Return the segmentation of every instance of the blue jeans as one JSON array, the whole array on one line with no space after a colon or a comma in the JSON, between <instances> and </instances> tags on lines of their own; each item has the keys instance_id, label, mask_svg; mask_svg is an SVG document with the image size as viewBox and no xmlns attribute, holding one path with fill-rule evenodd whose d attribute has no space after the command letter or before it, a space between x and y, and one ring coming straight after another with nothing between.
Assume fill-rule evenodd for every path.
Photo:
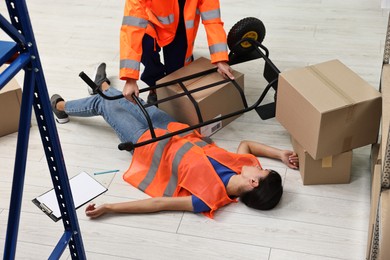
<instances>
[{"instance_id":1,"label":"blue jeans","mask_svg":"<svg viewBox=\"0 0 390 260\"><path fill-rule=\"evenodd\" d=\"M66 101L65 106L65 112L70 116L87 117L98 116L102 116L107 123L114 129L121 142L128 142L137 143L137 141L144 132L149 129L147 122L140 108L135 104L129 101L124 98L116 100L107 100L97 94L97 95L92 96L76 100ZM154 106L146 108L155 129L156 128L167 129L168 124L175 121L173 118L163 111ZM103 93L109 96L114 96L122 94L120 91L111 87ZM145 104L144 100L140 101Z\"/></svg>"}]
</instances>

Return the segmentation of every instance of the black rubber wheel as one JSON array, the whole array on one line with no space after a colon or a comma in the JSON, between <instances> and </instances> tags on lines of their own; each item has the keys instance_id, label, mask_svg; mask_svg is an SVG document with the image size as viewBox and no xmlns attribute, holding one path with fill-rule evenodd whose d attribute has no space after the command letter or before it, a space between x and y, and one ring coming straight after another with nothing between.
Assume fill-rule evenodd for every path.
<instances>
[{"instance_id":1,"label":"black rubber wheel","mask_svg":"<svg viewBox=\"0 0 390 260\"><path fill-rule=\"evenodd\" d=\"M266 32L265 26L262 21L254 17L247 17L237 22L230 30L227 37L227 41L229 49L237 51L249 51L253 49L253 47L251 43L247 41L242 42L236 47L235 47L239 41L245 38L250 38L259 42L260 44L264 40Z\"/></svg>"}]
</instances>

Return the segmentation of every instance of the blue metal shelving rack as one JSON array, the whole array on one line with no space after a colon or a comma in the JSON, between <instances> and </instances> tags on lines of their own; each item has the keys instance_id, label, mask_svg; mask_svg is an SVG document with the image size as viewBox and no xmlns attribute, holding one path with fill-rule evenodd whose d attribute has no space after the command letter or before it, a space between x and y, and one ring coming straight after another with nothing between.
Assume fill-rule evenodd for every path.
<instances>
[{"instance_id":1,"label":"blue metal shelving rack","mask_svg":"<svg viewBox=\"0 0 390 260\"><path fill-rule=\"evenodd\" d=\"M31 117L33 106L36 117L50 173L62 216L64 232L48 259L58 259L68 246L72 259L86 259L83 243L72 196L57 130L51 108L47 89L29 16L25 0L5 0L10 18L10 22L0 13L0 27L13 41L0 41L0 66L6 63L10 64L0 75L0 90L20 71L24 70L24 81L15 162L7 230L3 259L14 259L15 257L20 217L27 156Z\"/></svg>"}]
</instances>

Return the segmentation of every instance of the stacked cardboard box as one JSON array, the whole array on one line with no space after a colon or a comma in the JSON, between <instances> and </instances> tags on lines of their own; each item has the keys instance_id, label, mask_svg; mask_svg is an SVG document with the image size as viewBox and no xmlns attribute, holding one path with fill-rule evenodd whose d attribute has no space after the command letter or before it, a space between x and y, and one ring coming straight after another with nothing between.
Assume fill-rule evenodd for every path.
<instances>
[{"instance_id":1,"label":"stacked cardboard box","mask_svg":"<svg viewBox=\"0 0 390 260\"><path fill-rule=\"evenodd\" d=\"M244 109L244 105L239 92L235 86L230 82L228 82L195 92L191 94L199 108L200 113L204 122L216 118ZM192 126L200 123L196 109L194 105L188 96L182 96L159 104L159 108L171 115L177 120ZM190 76L200 72L206 71L214 67L208 59L204 58L199 58L189 65L178 70L168 75L156 83L159 84L177 80L181 78ZM225 79L217 72L209 74L188 80L182 82L189 92L221 81ZM179 84L174 84L167 87L157 88L157 95L159 100L171 97L185 92ZM234 116L200 128L199 130L204 136L209 136L228 124L239 116ZM235 80L242 89L244 89L244 74L233 70L233 75L235 76Z\"/></svg>"},{"instance_id":2,"label":"stacked cardboard box","mask_svg":"<svg viewBox=\"0 0 390 260\"><path fill-rule=\"evenodd\" d=\"M381 94L350 69L338 60L332 60L323 63L283 72L279 76L277 96L276 118L287 130L291 134L293 141L293 147L300 156L300 170L304 184L320 184L349 183L353 149L370 144L376 143L378 136L381 113Z\"/></svg>"},{"instance_id":3,"label":"stacked cardboard box","mask_svg":"<svg viewBox=\"0 0 390 260\"><path fill-rule=\"evenodd\" d=\"M388 163L390 159L388 155L390 143L388 141L390 129L389 130L390 122L390 64L384 64L382 70L381 86L382 96L382 126L381 137L376 149L374 147L371 154L374 167L371 192L371 204L369 225L368 232L367 248L366 259L372 259L385 260L390 259L390 250L389 246L390 240L390 219L389 208L390 202L389 177L389 170Z\"/></svg>"},{"instance_id":4,"label":"stacked cardboard box","mask_svg":"<svg viewBox=\"0 0 390 260\"><path fill-rule=\"evenodd\" d=\"M20 109L22 96L22 91L20 87L15 79L11 79L0 91L0 137L6 135L19 131L18 130L20 113ZM6 68L4 66L0 68L0 72Z\"/></svg>"}]
</instances>

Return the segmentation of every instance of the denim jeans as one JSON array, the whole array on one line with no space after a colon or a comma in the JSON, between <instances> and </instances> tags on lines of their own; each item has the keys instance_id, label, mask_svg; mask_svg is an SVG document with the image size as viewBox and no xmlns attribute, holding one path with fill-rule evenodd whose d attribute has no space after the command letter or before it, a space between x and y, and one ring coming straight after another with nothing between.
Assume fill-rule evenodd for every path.
<instances>
[{"instance_id":1,"label":"denim jeans","mask_svg":"<svg viewBox=\"0 0 390 260\"><path fill-rule=\"evenodd\" d=\"M114 129L121 142L129 142L136 143L139 138L149 128L147 121L140 108L135 104L123 98L115 100L106 100L98 94L92 96L76 100L66 101L65 106L65 112L70 116L87 117L98 116L102 116L107 123ZM166 129L168 124L175 121L174 119L163 111L154 106L151 106L146 109L152 121L154 128ZM109 96L121 95L120 91L112 87L111 87L103 93ZM145 104L143 100L140 101Z\"/></svg>"}]
</instances>

